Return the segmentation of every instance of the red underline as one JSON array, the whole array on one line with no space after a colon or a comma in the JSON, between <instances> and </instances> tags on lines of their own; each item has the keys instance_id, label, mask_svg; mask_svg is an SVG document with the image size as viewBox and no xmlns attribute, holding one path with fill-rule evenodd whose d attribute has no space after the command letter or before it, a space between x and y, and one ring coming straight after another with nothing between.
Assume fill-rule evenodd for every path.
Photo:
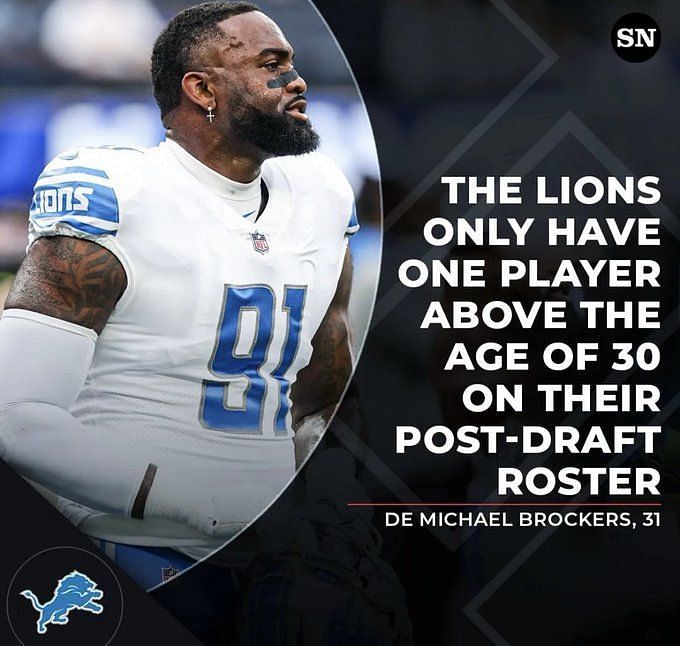
<instances>
[{"instance_id":1,"label":"red underline","mask_svg":"<svg viewBox=\"0 0 680 646\"><path fill-rule=\"evenodd\" d=\"M657 502L631 502L627 503L623 502L618 503L600 502L547 502L543 503L537 502L453 502L401 502L397 503L385 502L348 502L347 507L567 507L571 506L584 507L661 507L661 503Z\"/></svg>"}]
</instances>

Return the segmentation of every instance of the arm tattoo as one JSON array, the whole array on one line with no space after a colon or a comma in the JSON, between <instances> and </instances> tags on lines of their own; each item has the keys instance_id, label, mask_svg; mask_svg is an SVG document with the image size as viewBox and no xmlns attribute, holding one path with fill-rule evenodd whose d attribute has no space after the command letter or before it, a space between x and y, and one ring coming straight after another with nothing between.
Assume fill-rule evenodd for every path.
<instances>
[{"instance_id":1,"label":"arm tattoo","mask_svg":"<svg viewBox=\"0 0 680 646\"><path fill-rule=\"evenodd\" d=\"M291 398L293 402L293 421L294 427L307 416L317 414L329 418L342 395L352 373L351 331L347 309L350 295L352 274L351 259L348 254L335 296L312 342L313 352L309 365L301 371L292 389Z\"/></svg>"},{"instance_id":2,"label":"arm tattoo","mask_svg":"<svg viewBox=\"0 0 680 646\"><path fill-rule=\"evenodd\" d=\"M38 239L31 247L18 272L4 308L21 308L54 317L92 329L99 334L103 329L116 303L126 288L127 282L125 271L119 261L112 253L96 243L81 239L61 236Z\"/></svg>"}]
</instances>

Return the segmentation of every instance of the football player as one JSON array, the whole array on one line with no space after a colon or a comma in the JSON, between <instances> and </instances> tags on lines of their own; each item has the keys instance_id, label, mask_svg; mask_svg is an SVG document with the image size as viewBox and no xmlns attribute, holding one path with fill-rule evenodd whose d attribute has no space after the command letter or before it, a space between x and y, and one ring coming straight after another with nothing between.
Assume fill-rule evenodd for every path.
<instances>
[{"instance_id":1,"label":"football player","mask_svg":"<svg viewBox=\"0 0 680 646\"><path fill-rule=\"evenodd\" d=\"M38 178L30 211L29 248L7 300L0 325L0 449L2 457L22 475L55 493L60 510L149 588L217 548L258 515L288 483L335 409L352 370L351 334L347 318L352 266L346 239L358 229L351 188L334 163L316 151L320 141L306 114L305 83L293 66L294 51L276 24L249 2L211 2L178 13L159 37L152 55L152 80L167 138L155 149L83 148L59 154Z\"/></svg>"}]
</instances>

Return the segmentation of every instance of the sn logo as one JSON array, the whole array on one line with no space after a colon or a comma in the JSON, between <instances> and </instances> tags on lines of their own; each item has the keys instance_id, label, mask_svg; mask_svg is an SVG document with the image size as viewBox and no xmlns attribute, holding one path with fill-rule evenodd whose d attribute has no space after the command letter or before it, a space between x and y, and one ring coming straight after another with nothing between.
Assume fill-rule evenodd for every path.
<instances>
[{"instance_id":1,"label":"sn logo","mask_svg":"<svg viewBox=\"0 0 680 646\"><path fill-rule=\"evenodd\" d=\"M655 28L621 28L617 30L617 46L622 48L639 47L654 47L655 43L655 35L659 30Z\"/></svg>"},{"instance_id":2,"label":"sn logo","mask_svg":"<svg viewBox=\"0 0 680 646\"><path fill-rule=\"evenodd\" d=\"M653 57L659 49L661 41L661 32L657 23L649 15L638 13L632 13L624 16L617 21L613 27L611 34L611 41L613 49L619 57L628 62L638 63L646 61Z\"/></svg>"}]
</instances>

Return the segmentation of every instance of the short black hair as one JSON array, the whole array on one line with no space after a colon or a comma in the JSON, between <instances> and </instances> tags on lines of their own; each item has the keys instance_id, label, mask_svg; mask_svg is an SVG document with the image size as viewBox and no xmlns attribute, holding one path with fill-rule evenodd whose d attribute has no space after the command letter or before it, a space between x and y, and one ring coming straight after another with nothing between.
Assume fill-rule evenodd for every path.
<instances>
[{"instance_id":1,"label":"short black hair","mask_svg":"<svg viewBox=\"0 0 680 646\"><path fill-rule=\"evenodd\" d=\"M250 2L228 1L207 2L185 9L176 15L158 37L154 45L151 62L151 71L153 92L161 113L161 119L180 104L181 96L181 81L185 73L191 69L195 49L200 42L212 36L218 38L223 35L217 24L230 17L241 14L260 10L258 6Z\"/></svg>"}]
</instances>

